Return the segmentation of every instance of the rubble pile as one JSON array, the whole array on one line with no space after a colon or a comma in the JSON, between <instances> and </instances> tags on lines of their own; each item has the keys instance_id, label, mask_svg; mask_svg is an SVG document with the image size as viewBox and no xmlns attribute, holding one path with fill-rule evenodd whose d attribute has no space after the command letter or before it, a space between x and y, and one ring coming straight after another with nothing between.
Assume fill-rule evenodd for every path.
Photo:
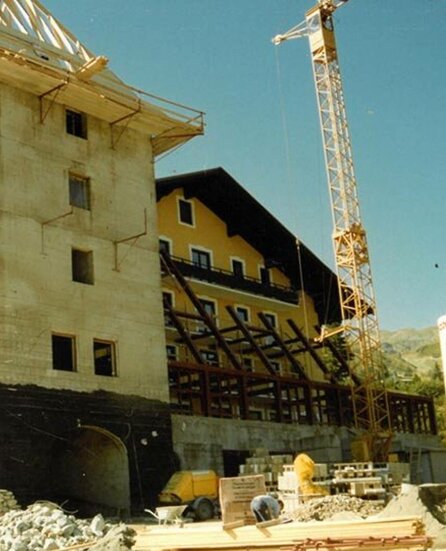
<instances>
[{"instance_id":1,"label":"rubble pile","mask_svg":"<svg viewBox=\"0 0 446 551\"><path fill-rule=\"evenodd\" d=\"M14 510L20 508L13 493L8 490L0 489L0 516L9 511Z\"/></svg>"},{"instance_id":2,"label":"rubble pile","mask_svg":"<svg viewBox=\"0 0 446 551\"><path fill-rule=\"evenodd\" d=\"M293 515L293 518L298 521L304 522L317 520L322 521L335 517L340 520L340 515L347 513L349 517L356 518L364 518L376 514L381 511L383 507L382 503L377 501L365 500L347 495L339 495L327 496L320 498L314 498L299 506Z\"/></svg>"},{"instance_id":3,"label":"rubble pile","mask_svg":"<svg viewBox=\"0 0 446 551\"><path fill-rule=\"evenodd\" d=\"M70 514L65 513L58 505L48 502L36 502L24 510L12 510L0 517L0 551L49 551L94 542L99 544L103 538L109 541L116 534L117 549L130 549L133 544L134 531L124 525L116 525L106 522L101 515L97 515L91 520L81 520ZM93 550L96 546L89 546Z\"/></svg>"}]
</instances>

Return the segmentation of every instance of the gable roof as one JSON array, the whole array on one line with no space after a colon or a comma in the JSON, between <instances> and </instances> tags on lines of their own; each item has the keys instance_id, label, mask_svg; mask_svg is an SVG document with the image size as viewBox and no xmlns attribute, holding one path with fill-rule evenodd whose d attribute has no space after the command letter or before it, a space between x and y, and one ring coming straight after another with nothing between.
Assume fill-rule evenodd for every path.
<instances>
[{"instance_id":1,"label":"gable roof","mask_svg":"<svg viewBox=\"0 0 446 551\"><path fill-rule=\"evenodd\" d=\"M0 80L39 96L42 102L56 101L107 121L114 127L121 126L118 132L128 127L144 132L151 138L155 155L165 152L204 132L203 113L147 93L126 84L107 68L108 60L105 56L95 56L37 0L0 0Z\"/></svg>"},{"instance_id":2,"label":"gable roof","mask_svg":"<svg viewBox=\"0 0 446 551\"><path fill-rule=\"evenodd\" d=\"M196 198L226 223L228 236L239 235L264 257L265 265L281 269L297 289L304 290L313 299L320 324L341 322L341 313L336 275L301 242L297 243L296 237L269 212L250 194L221 167L207 170L157 179L156 184L158 201L176 189L183 188L185 199Z\"/></svg>"}]
</instances>

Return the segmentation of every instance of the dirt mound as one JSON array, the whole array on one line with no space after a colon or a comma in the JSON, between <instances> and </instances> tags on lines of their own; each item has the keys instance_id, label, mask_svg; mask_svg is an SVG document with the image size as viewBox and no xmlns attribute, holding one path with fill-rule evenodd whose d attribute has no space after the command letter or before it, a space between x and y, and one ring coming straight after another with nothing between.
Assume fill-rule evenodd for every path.
<instances>
[{"instance_id":1,"label":"dirt mound","mask_svg":"<svg viewBox=\"0 0 446 551\"><path fill-rule=\"evenodd\" d=\"M428 484L419 486L406 484L402 484L401 492L390 501L380 514L375 515L379 518L418 516L424 523L426 534L435 538L435 547L444 546L446 543L446 485L441 485Z\"/></svg>"}]
</instances>

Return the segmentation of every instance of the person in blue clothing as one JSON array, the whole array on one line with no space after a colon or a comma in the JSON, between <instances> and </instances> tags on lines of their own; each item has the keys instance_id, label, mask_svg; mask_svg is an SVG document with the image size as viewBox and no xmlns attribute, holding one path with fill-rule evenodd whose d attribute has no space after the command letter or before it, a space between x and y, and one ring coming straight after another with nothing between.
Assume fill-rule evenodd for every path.
<instances>
[{"instance_id":1,"label":"person in blue clothing","mask_svg":"<svg viewBox=\"0 0 446 551\"><path fill-rule=\"evenodd\" d=\"M257 522L262 522L278 518L283 508L283 502L282 502L271 495L260 495L253 498L251 502L251 510L255 517Z\"/></svg>"}]
</instances>

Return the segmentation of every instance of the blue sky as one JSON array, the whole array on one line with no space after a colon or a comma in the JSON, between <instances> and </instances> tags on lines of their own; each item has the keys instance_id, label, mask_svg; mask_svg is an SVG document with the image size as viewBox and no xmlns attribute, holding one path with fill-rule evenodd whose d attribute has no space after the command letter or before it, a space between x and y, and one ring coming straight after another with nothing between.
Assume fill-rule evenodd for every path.
<instances>
[{"instance_id":1,"label":"blue sky","mask_svg":"<svg viewBox=\"0 0 446 551\"><path fill-rule=\"evenodd\" d=\"M270 39L300 22L315 0L129 0L127 4L117 0L44 0L44 5L92 51L110 57L110 67L129 84L206 112L206 134L161 160L155 165L158 177L222 166L324 261L334 268L331 238L331 218L310 57L306 39L289 41L276 48ZM446 58L444 52L444 30L446 26L446 0L352 0L335 13L336 34L356 170L363 222L367 232L381 329L420 328L435 325L438 317L446 312Z\"/></svg>"}]
</instances>

